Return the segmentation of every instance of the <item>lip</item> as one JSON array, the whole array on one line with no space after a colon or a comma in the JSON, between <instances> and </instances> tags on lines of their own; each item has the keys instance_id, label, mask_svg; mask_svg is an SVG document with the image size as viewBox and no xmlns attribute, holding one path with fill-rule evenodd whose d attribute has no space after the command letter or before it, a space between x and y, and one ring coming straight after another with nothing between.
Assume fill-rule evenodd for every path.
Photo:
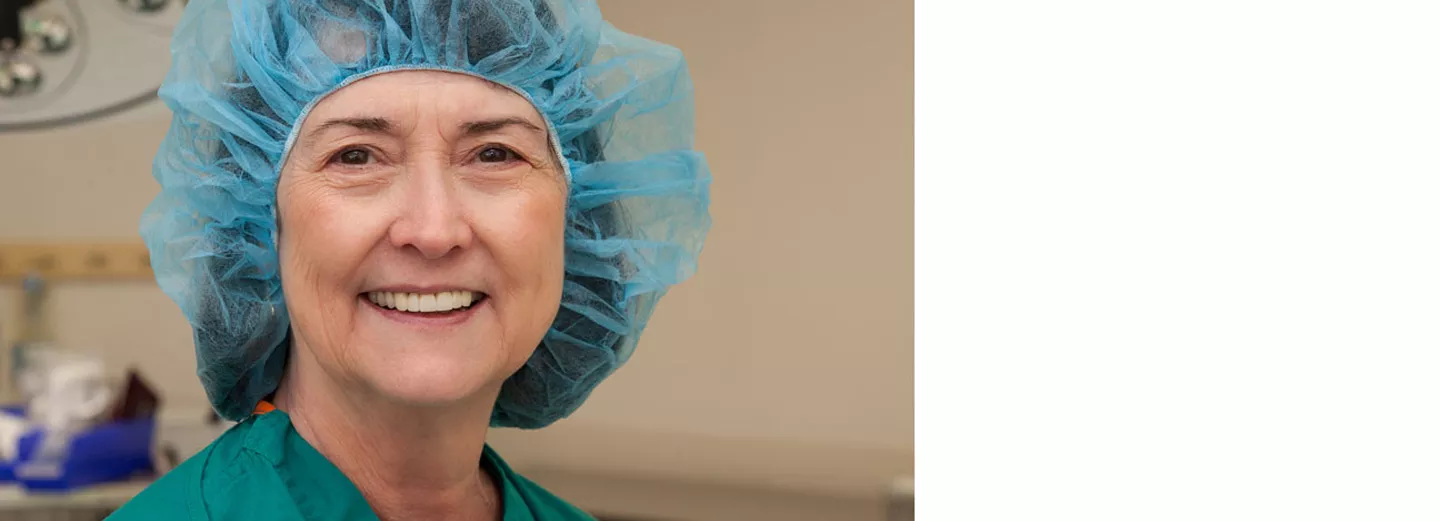
<instances>
[{"instance_id":1,"label":"lip","mask_svg":"<svg viewBox=\"0 0 1440 521\"><path fill-rule=\"evenodd\" d=\"M461 310L444 313L413 313L382 307L372 302L362 294L358 299L362 306L376 313L385 318L401 324L426 328L438 328L459 326L471 320L482 307L490 305L490 297L480 292L481 298L469 307ZM455 291L440 288L438 291ZM377 291L391 291L389 290L373 290ZM411 291L417 293L421 291Z\"/></svg>"},{"instance_id":2,"label":"lip","mask_svg":"<svg viewBox=\"0 0 1440 521\"><path fill-rule=\"evenodd\" d=\"M468 291L478 294L484 294L485 292L480 290L452 285L392 285L382 287L374 288L364 291L360 294L375 292L408 293L427 294L456 291Z\"/></svg>"}]
</instances>

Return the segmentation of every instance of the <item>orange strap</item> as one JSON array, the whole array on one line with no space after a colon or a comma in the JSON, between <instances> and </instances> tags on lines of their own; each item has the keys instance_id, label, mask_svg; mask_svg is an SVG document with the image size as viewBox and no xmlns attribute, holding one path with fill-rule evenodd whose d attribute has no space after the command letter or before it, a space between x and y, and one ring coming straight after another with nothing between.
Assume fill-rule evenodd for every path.
<instances>
[{"instance_id":1,"label":"orange strap","mask_svg":"<svg viewBox=\"0 0 1440 521\"><path fill-rule=\"evenodd\" d=\"M267 413L276 409L273 404L265 400L261 400L256 406L254 410L253 414L257 415L261 415Z\"/></svg>"}]
</instances>

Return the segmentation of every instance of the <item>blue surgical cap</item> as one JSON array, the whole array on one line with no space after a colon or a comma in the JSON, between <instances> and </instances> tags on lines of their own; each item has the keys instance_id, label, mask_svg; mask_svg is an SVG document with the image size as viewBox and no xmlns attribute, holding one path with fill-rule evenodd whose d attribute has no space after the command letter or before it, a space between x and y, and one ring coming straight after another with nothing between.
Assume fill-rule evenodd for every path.
<instances>
[{"instance_id":1,"label":"blue surgical cap","mask_svg":"<svg viewBox=\"0 0 1440 521\"><path fill-rule=\"evenodd\" d=\"M493 426L540 428L574 412L601 381L629 358L651 313L667 288L692 276L709 225L709 170L703 155L694 149L693 89L684 57L677 49L621 32L604 21L593 0L195 0L189 4L171 42L172 65L159 93L174 117L152 167L162 190L142 216L141 229L159 286L177 303L193 327L199 377L213 406L224 418L242 419L279 384L291 344L289 320L281 287L276 244L276 184L286 154L308 110L328 94L358 79L395 70L445 70L479 77L520 92L544 115L569 174L563 298L554 322L525 366L504 382L490 421Z\"/></svg>"}]
</instances>

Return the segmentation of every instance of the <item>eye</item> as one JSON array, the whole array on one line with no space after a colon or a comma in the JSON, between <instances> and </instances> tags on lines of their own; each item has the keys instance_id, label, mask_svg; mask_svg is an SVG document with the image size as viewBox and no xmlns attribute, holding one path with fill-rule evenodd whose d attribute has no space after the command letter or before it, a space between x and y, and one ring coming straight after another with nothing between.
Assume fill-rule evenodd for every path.
<instances>
[{"instance_id":1,"label":"eye","mask_svg":"<svg viewBox=\"0 0 1440 521\"><path fill-rule=\"evenodd\" d=\"M371 159L371 153L365 149L353 148L342 151L333 158L332 161L347 165L364 165L369 163Z\"/></svg>"},{"instance_id":2,"label":"eye","mask_svg":"<svg viewBox=\"0 0 1440 521\"><path fill-rule=\"evenodd\" d=\"M518 159L517 155L511 150L504 147L491 145L486 147L478 152L476 157L480 162L487 163L502 163L512 161Z\"/></svg>"}]
</instances>

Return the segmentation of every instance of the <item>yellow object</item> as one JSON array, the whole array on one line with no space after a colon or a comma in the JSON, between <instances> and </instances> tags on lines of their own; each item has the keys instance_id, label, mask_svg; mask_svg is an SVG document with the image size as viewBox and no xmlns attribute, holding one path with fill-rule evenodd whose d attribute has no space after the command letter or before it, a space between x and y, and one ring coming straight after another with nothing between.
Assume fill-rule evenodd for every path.
<instances>
[{"instance_id":1,"label":"yellow object","mask_svg":"<svg viewBox=\"0 0 1440 521\"><path fill-rule=\"evenodd\" d=\"M0 243L0 283L13 283L33 274L40 276L49 282L80 279L101 280L153 280L148 251L143 243L136 242L132 243L89 243L77 242L73 243Z\"/></svg>"}]
</instances>

